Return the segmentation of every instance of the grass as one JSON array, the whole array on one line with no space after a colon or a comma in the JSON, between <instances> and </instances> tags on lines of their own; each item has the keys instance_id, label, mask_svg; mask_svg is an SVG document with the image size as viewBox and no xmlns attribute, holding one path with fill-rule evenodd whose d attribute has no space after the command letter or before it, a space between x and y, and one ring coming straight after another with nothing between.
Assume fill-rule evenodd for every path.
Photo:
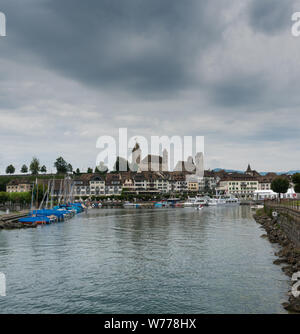
<instances>
[{"instance_id":1,"label":"grass","mask_svg":"<svg viewBox=\"0 0 300 334\"><path fill-rule=\"evenodd\" d=\"M265 213L264 208L262 208L257 210L256 211L256 216L260 217L265 215Z\"/></svg>"}]
</instances>

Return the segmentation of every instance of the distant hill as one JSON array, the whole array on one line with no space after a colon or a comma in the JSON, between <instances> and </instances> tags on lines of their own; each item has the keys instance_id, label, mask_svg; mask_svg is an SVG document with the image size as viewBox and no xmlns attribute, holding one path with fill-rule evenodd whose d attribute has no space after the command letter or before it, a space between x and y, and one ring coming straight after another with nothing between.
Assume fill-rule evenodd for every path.
<instances>
[{"instance_id":1,"label":"distant hill","mask_svg":"<svg viewBox=\"0 0 300 334\"><path fill-rule=\"evenodd\" d=\"M217 172L223 170L224 170L228 173L244 173L244 171L229 169L228 169L217 168L213 169L213 171ZM300 173L300 170L290 170L292 171L282 172L276 172L277 175L287 174L288 175L293 175L297 173ZM260 172L260 174L264 176L265 175L270 172Z\"/></svg>"},{"instance_id":2,"label":"distant hill","mask_svg":"<svg viewBox=\"0 0 300 334\"><path fill-rule=\"evenodd\" d=\"M218 172L222 170L223 170L228 173L241 173L241 174L245 172L243 171L236 170L230 169L217 168L213 169L214 172Z\"/></svg>"}]
</instances>

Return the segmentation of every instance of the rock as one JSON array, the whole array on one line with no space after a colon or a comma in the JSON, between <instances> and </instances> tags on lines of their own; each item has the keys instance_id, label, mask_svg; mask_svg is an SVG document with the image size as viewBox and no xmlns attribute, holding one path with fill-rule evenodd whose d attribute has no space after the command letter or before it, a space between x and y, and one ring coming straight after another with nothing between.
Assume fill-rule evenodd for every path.
<instances>
[{"instance_id":1,"label":"rock","mask_svg":"<svg viewBox=\"0 0 300 334\"><path fill-rule=\"evenodd\" d=\"M278 265L283 264L281 263L286 263L286 259L282 258L284 259L275 259L277 260L273 261L273 264Z\"/></svg>"},{"instance_id":2,"label":"rock","mask_svg":"<svg viewBox=\"0 0 300 334\"><path fill-rule=\"evenodd\" d=\"M294 299L289 303L284 303L282 304L285 309L290 312L295 312L300 313L300 298L296 298L298 299Z\"/></svg>"},{"instance_id":3,"label":"rock","mask_svg":"<svg viewBox=\"0 0 300 334\"><path fill-rule=\"evenodd\" d=\"M282 267L282 271L287 275L291 277L293 273L292 268L291 266L284 266L286 267Z\"/></svg>"}]
</instances>

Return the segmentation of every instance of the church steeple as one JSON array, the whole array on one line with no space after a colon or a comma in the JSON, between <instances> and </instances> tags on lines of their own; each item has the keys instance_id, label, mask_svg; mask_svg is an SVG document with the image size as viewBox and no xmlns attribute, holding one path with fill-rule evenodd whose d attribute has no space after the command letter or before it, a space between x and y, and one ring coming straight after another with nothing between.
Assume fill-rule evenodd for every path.
<instances>
[{"instance_id":1,"label":"church steeple","mask_svg":"<svg viewBox=\"0 0 300 334\"><path fill-rule=\"evenodd\" d=\"M250 163L249 163L246 171L245 174L250 175L254 176L253 175L253 172L251 168Z\"/></svg>"}]
</instances>

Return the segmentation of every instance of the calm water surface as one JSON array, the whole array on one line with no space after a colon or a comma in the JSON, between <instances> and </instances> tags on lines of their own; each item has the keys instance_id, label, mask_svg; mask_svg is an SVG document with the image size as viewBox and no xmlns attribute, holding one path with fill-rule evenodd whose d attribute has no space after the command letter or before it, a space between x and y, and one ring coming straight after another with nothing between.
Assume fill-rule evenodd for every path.
<instances>
[{"instance_id":1,"label":"calm water surface","mask_svg":"<svg viewBox=\"0 0 300 334\"><path fill-rule=\"evenodd\" d=\"M0 313L285 313L280 303L285 300L288 289L288 279L278 266L273 265L275 247L260 236L264 233L252 218L249 207L228 207L206 208L200 212L192 208L144 210L127 209L95 209L86 214L82 214L65 223L44 226L27 230L0 231L0 272L6 273L7 287L7 297L0 297Z\"/></svg>"}]
</instances>

